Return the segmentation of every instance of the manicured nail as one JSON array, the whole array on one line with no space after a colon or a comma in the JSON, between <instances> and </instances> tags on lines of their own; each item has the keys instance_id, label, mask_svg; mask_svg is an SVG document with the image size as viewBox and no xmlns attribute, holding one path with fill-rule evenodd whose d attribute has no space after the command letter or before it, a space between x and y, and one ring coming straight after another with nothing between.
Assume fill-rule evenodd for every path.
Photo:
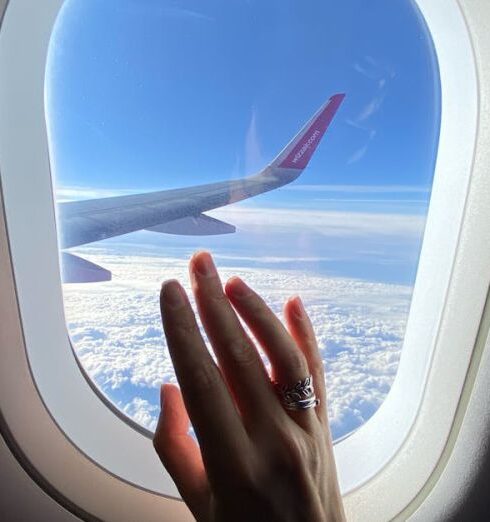
<instances>
[{"instance_id":1,"label":"manicured nail","mask_svg":"<svg viewBox=\"0 0 490 522\"><path fill-rule=\"evenodd\" d=\"M306 315L305 309L301 299L299 296L294 296L290 301L292 304L292 310L295 316L299 319L304 319Z\"/></svg>"},{"instance_id":2,"label":"manicured nail","mask_svg":"<svg viewBox=\"0 0 490 522\"><path fill-rule=\"evenodd\" d=\"M241 298L251 295L252 291L245 282L238 277L232 277L228 282L227 287L229 288L232 295L237 298Z\"/></svg>"},{"instance_id":3,"label":"manicured nail","mask_svg":"<svg viewBox=\"0 0 490 522\"><path fill-rule=\"evenodd\" d=\"M162 288L163 298L164 304L173 309L177 309L185 305L185 296L184 291L180 284L175 280L169 280L163 283Z\"/></svg>"},{"instance_id":4,"label":"manicured nail","mask_svg":"<svg viewBox=\"0 0 490 522\"><path fill-rule=\"evenodd\" d=\"M217 275L217 272L211 256L208 252L200 252L194 256L193 261L193 266L196 272L203 277L207 277Z\"/></svg>"}]
</instances>

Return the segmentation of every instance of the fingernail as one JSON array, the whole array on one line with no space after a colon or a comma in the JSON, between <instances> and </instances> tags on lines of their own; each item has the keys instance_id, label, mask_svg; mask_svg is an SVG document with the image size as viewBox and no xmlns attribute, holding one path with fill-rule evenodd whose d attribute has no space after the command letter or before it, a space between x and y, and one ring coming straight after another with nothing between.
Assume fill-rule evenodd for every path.
<instances>
[{"instance_id":1,"label":"fingernail","mask_svg":"<svg viewBox=\"0 0 490 522\"><path fill-rule=\"evenodd\" d=\"M216 269L211 256L208 252L200 252L196 254L193 260L193 266L196 272L200 275L206 277L212 276L217 274Z\"/></svg>"},{"instance_id":2,"label":"fingernail","mask_svg":"<svg viewBox=\"0 0 490 522\"><path fill-rule=\"evenodd\" d=\"M185 296L184 291L180 284L175 280L169 280L163 283L162 288L163 298L164 304L173 309L177 309L185 305Z\"/></svg>"},{"instance_id":3,"label":"fingernail","mask_svg":"<svg viewBox=\"0 0 490 522\"><path fill-rule=\"evenodd\" d=\"M293 305L292 310L294 314L298 319L302 319L305 317L306 313L301 299L299 296L295 296L291 299L292 305Z\"/></svg>"},{"instance_id":4,"label":"fingernail","mask_svg":"<svg viewBox=\"0 0 490 522\"><path fill-rule=\"evenodd\" d=\"M233 277L228 281L228 285L231 293L234 297L241 298L251 295L252 291L245 282L238 277Z\"/></svg>"}]
</instances>

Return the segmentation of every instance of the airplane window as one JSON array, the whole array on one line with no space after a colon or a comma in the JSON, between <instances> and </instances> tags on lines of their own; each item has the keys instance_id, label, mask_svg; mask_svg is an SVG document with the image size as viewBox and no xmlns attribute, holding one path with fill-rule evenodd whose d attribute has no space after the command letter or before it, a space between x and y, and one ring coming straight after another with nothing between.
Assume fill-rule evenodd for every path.
<instances>
[{"instance_id":1,"label":"airplane window","mask_svg":"<svg viewBox=\"0 0 490 522\"><path fill-rule=\"evenodd\" d=\"M439 74L431 37L415 4L408 0L343 1L314 0L307 5L289 0L265 3L254 0L199 2L195 0L66 0L51 39L46 78L47 119L55 190L66 321L74 350L87 375L120 411L150 431L155 427L159 409L159 385L176 380L163 337L157 301L162 280L175 277L187 283L187 259L197 248L212 251L224 278L239 274L264 296L278 314L286 297L300 293L313 320L324 359L329 393L329 412L334 438L345 436L367 421L384 401L395 376L403 342L430 198L440 120Z\"/></svg>"}]
</instances>

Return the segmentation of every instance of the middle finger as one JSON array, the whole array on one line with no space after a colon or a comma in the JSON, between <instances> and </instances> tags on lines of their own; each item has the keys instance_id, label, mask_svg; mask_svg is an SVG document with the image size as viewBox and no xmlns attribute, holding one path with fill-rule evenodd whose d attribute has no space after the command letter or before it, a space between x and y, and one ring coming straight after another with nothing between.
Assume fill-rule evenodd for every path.
<instances>
[{"instance_id":1,"label":"middle finger","mask_svg":"<svg viewBox=\"0 0 490 522\"><path fill-rule=\"evenodd\" d=\"M239 408L245 418L268 415L277 410L277 401L274 395L266 369L253 343L244 330L236 314L224 293L222 285L210 254L206 252L199 252L193 256L190 265L190 271L196 302L201 319L228 385L232 392Z\"/></svg>"}]
</instances>

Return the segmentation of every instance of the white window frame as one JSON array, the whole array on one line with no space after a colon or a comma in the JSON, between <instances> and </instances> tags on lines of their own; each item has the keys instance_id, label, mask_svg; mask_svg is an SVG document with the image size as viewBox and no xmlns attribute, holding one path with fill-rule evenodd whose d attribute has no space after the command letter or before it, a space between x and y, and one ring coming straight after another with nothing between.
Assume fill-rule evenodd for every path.
<instances>
[{"instance_id":1,"label":"white window frame","mask_svg":"<svg viewBox=\"0 0 490 522\"><path fill-rule=\"evenodd\" d=\"M64 317L58 258L54 203L48 149L44 93L45 62L53 24L62 7L63 0L10 0L0 30L0 174L1 178L0 233L0 404L3 432L33 475L39 476L50 493L71 510L103 520L192 520L188 511L178 497L176 488L156 457L150 439L107 405L83 375L71 348ZM442 102L440 139L429 212L408 324L398 372L388 397L373 417L357 431L334 446L349 520L391 520L404 511L426 484L446 446L471 360L490 278L490 242L481 244L481 231L490 221L489 188L483 167L479 169L477 150L482 150L478 105L484 99L484 87L478 83L476 51L467 29L467 16L478 24L478 11L468 2L452 0L416 0L432 35L439 63Z\"/></svg>"}]
</instances>

